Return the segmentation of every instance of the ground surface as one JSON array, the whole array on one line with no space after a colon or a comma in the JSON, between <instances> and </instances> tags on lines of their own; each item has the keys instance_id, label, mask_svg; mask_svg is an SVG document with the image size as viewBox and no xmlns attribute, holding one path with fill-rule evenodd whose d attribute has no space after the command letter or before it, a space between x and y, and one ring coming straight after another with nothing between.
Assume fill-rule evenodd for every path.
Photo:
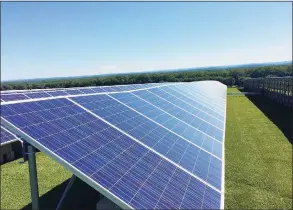
<instances>
[{"instance_id":1,"label":"ground surface","mask_svg":"<svg viewBox=\"0 0 293 210\"><path fill-rule=\"evenodd\" d=\"M255 98L248 98L244 96L228 96L225 149L225 208L234 209L291 209L292 205L292 144L292 140L288 130L292 124L292 120L290 110L279 106L269 101L265 101L266 106L261 106L263 99ZM27 163L19 165L18 160L1 166L1 209L31 209L30 202L30 196ZM66 181L70 178L71 174L53 160L41 153L37 153L37 160L39 184L40 200L41 207L48 207L45 209L55 209L58 202L66 185ZM78 208L82 209L89 208L94 209L95 202L98 200L99 195L91 188L80 181L76 181L64 205L65 209L74 209ZM238 91L235 87L227 90L233 92Z\"/></svg>"},{"instance_id":2,"label":"ground surface","mask_svg":"<svg viewBox=\"0 0 293 210\"><path fill-rule=\"evenodd\" d=\"M292 209L292 146L288 138L284 135L290 127L284 127L281 123L292 125L292 114L289 109L277 107L278 105L269 100L263 99L266 106L261 106L259 101L261 96L250 96L251 100L244 96L228 96L225 147L225 208L236 209ZM230 88L229 92L235 92L239 90ZM273 114L279 117L277 118L271 115Z\"/></svg>"}]
</instances>

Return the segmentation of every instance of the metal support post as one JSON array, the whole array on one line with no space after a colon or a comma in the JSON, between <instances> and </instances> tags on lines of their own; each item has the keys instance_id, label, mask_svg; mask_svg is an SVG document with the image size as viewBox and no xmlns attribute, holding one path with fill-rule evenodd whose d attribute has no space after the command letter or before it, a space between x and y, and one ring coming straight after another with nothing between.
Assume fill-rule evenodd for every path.
<instances>
[{"instance_id":1,"label":"metal support post","mask_svg":"<svg viewBox=\"0 0 293 210\"><path fill-rule=\"evenodd\" d=\"M28 144L27 143L28 159L29 168L30 184L31 190L32 208L34 210L39 210L39 200L38 185L37 170L36 166L35 149L32 145Z\"/></svg>"},{"instance_id":2,"label":"metal support post","mask_svg":"<svg viewBox=\"0 0 293 210\"><path fill-rule=\"evenodd\" d=\"M27 144L25 140L24 142L23 138L21 142L22 146L22 151L23 159L18 162L21 164L25 163L28 159L27 148Z\"/></svg>"},{"instance_id":3,"label":"metal support post","mask_svg":"<svg viewBox=\"0 0 293 210\"><path fill-rule=\"evenodd\" d=\"M60 209L65 198L69 190L72 186L76 178L77 177L73 174L66 187L60 200L57 206L56 210L60 210Z\"/></svg>"}]
</instances>

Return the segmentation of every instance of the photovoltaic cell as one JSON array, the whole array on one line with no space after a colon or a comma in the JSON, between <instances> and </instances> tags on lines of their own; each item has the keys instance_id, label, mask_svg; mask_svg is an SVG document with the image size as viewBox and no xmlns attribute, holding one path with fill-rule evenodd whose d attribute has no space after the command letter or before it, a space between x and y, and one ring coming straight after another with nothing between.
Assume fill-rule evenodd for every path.
<instances>
[{"instance_id":1,"label":"photovoltaic cell","mask_svg":"<svg viewBox=\"0 0 293 210\"><path fill-rule=\"evenodd\" d=\"M80 90L80 91L84 93L89 94L95 93L95 91L90 88L83 88L78 90Z\"/></svg>"},{"instance_id":2,"label":"photovoltaic cell","mask_svg":"<svg viewBox=\"0 0 293 210\"><path fill-rule=\"evenodd\" d=\"M1 133L0 140L1 138L0 145L1 145L17 140L17 137L6 129L1 126Z\"/></svg>"},{"instance_id":3,"label":"photovoltaic cell","mask_svg":"<svg viewBox=\"0 0 293 210\"><path fill-rule=\"evenodd\" d=\"M28 99L30 98L23 94L10 94L8 95L1 95L1 99L4 101L10 101L23 100Z\"/></svg>"},{"instance_id":4,"label":"photovoltaic cell","mask_svg":"<svg viewBox=\"0 0 293 210\"><path fill-rule=\"evenodd\" d=\"M135 138L171 160L206 181L209 175L210 167L214 167L214 165L210 165L211 155L202 150L189 142L170 132L163 127L146 118L142 115L130 109L118 102L105 95L97 95L95 96L85 96L72 98L73 100L88 109ZM215 186L220 190L221 178L221 161L219 161L217 167L213 168L214 174L219 183Z\"/></svg>"},{"instance_id":5,"label":"photovoltaic cell","mask_svg":"<svg viewBox=\"0 0 293 210\"><path fill-rule=\"evenodd\" d=\"M60 90L57 91L47 91L47 93L53 96L65 96L70 95L64 91Z\"/></svg>"},{"instance_id":6,"label":"photovoltaic cell","mask_svg":"<svg viewBox=\"0 0 293 210\"><path fill-rule=\"evenodd\" d=\"M121 86L119 86L122 92L123 91L129 91L133 89L128 85L127 86L125 85Z\"/></svg>"},{"instance_id":7,"label":"photovoltaic cell","mask_svg":"<svg viewBox=\"0 0 293 210\"><path fill-rule=\"evenodd\" d=\"M223 131L216 127L216 124L211 124L213 123L204 120L194 115L189 112L182 109L178 108L178 106L158 96L153 93L154 92L158 93L157 88L154 88L153 92L147 91L141 90L143 91L138 91L133 93L148 102L151 103L157 107L185 122L190 125L208 135L212 137L213 137L219 141L222 141L223 137Z\"/></svg>"},{"instance_id":8,"label":"photovoltaic cell","mask_svg":"<svg viewBox=\"0 0 293 210\"><path fill-rule=\"evenodd\" d=\"M110 86L94 87L71 88L45 89L33 90L11 91L2 91L0 95L4 95L5 100L1 100L6 102L20 100L25 100L43 98L47 98L60 96L79 95L83 95L97 93L109 92L109 93L113 92L130 91L137 90L143 88L148 88L157 86L161 86L161 84L143 84L145 85L138 84L135 84L131 85Z\"/></svg>"},{"instance_id":9,"label":"photovoltaic cell","mask_svg":"<svg viewBox=\"0 0 293 210\"><path fill-rule=\"evenodd\" d=\"M64 91L70 95L76 95L85 94L83 92L77 89L69 89Z\"/></svg>"},{"instance_id":10,"label":"photovoltaic cell","mask_svg":"<svg viewBox=\"0 0 293 210\"><path fill-rule=\"evenodd\" d=\"M118 86L113 86L112 88L114 92L121 92L123 90Z\"/></svg>"},{"instance_id":11,"label":"photovoltaic cell","mask_svg":"<svg viewBox=\"0 0 293 210\"><path fill-rule=\"evenodd\" d=\"M222 110L218 107L212 105L207 102L208 99L204 99L196 94L193 95L183 89L182 88L181 90L179 85L177 86L169 86L164 88L164 90L167 90L169 94L170 93L178 97L184 101L185 101L188 103L193 104L197 107L200 107L200 109L206 112L222 121L224 121L224 111L222 114Z\"/></svg>"},{"instance_id":12,"label":"photovoltaic cell","mask_svg":"<svg viewBox=\"0 0 293 210\"><path fill-rule=\"evenodd\" d=\"M105 92L116 92L116 89L113 88L108 86L109 87L104 86L106 87L101 87L104 91Z\"/></svg>"},{"instance_id":13,"label":"photovoltaic cell","mask_svg":"<svg viewBox=\"0 0 293 210\"><path fill-rule=\"evenodd\" d=\"M43 98L52 97L52 96L45 92L39 92L31 93L33 92L29 93L24 94L30 98Z\"/></svg>"},{"instance_id":14,"label":"photovoltaic cell","mask_svg":"<svg viewBox=\"0 0 293 210\"><path fill-rule=\"evenodd\" d=\"M148 117L166 128L183 137L194 144L204 149L218 157L222 159L222 150L221 143L191 126L185 125L187 124L183 122L150 104L141 99L137 97L132 93L118 93L116 94L112 94L111 96L132 108ZM133 92L136 93L138 92Z\"/></svg>"},{"instance_id":15,"label":"photovoltaic cell","mask_svg":"<svg viewBox=\"0 0 293 210\"><path fill-rule=\"evenodd\" d=\"M206 207L215 209L220 207L221 197L220 193L184 171L131 138L98 118L94 115L66 99L61 98L42 101L36 101L19 104L13 104L1 105L2 117L25 133L33 138L29 140L36 143L40 149L47 148L56 155L56 158L64 160L66 165L73 166L78 170L86 174L85 178L96 184L105 188L114 196L124 203L133 208L140 209L166 208L201 207ZM110 106L113 101L112 102L105 102ZM92 107L97 106L92 103ZM206 161L206 156L202 158ZM209 164L213 164L212 159Z\"/></svg>"},{"instance_id":16,"label":"photovoltaic cell","mask_svg":"<svg viewBox=\"0 0 293 210\"><path fill-rule=\"evenodd\" d=\"M155 88L148 90L151 92L170 102L178 107L179 107L187 111L192 114L192 115L197 116L201 119L202 119L211 124L221 129L225 128L224 127L224 122L219 119L216 117L204 111L202 111L203 105L200 104L196 102L197 103L189 103L184 100L181 100L179 95L177 98L175 93L175 95L174 95L168 92L168 90L165 90L169 87L163 87L159 88Z\"/></svg>"},{"instance_id":17,"label":"photovoltaic cell","mask_svg":"<svg viewBox=\"0 0 293 210\"><path fill-rule=\"evenodd\" d=\"M214 98L208 97L208 92L206 91L203 93L197 89L191 84L190 87L188 87L182 84L179 84L181 85L169 87L176 90L180 93L184 92L185 94L183 95L189 95L194 98L194 97L202 103L206 105L205 106L220 113L220 114L224 115L224 104L226 103L216 101Z\"/></svg>"}]
</instances>

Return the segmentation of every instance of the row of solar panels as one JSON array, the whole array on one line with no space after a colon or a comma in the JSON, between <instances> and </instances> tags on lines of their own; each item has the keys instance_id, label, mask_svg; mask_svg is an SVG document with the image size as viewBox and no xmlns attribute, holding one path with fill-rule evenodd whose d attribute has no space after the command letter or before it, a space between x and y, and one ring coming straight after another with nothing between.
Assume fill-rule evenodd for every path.
<instances>
[{"instance_id":1,"label":"row of solar panels","mask_svg":"<svg viewBox=\"0 0 293 210\"><path fill-rule=\"evenodd\" d=\"M1 102L5 102L21 100L26 100L42 98L48 98L60 96L67 96L74 95L100 93L113 92L117 92L135 90L144 88L155 87L163 84L157 83L151 83L149 84L143 84L145 85L140 84L124 85L111 86L93 87L61 88L51 89L47 89L17 90L1 91ZM17 140L14 135L9 135L2 129L1 136L0 145L5 145L3 144L11 143Z\"/></svg>"},{"instance_id":2,"label":"row of solar panels","mask_svg":"<svg viewBox=\"0 0 293 210\"><path fill-rule=\"evenodd\" d=\"M223 145L225 125L226 87L219 82L210 82L182 83L163 85L129 91L117 91L99 94L87 94L43 100L29 100L16 103L2 103L1 108L2 113L1 118L9 128L28 141L42 151L50 155L85 181L122 207L139 209L170 208L186 208L191 209L206 208L219 209L223 203Z\"/></svg>"},{"instance_id":3,"label":"row of solar panels","mask_svg":"<svg viewBox=\"0 0 293 210\"><path fill-rule=\"evenodd\" d=\"M3 102L21 100L52 97L61 96L77 95L86 94L100 93L105 92L113 92L128 91L133 90L150 87L160 86L162 84L158 83L154 83L152 84L147 84L143 85L139 84L127 85L107 86L95 87L70 88L58 89L47 89L16 91L2 91L1 94L1 101Z\"/></svg>"},{"instance_id":4,"label":"row of solar panels","mask_svg":"<svg viewBox=\"0 0 293 210\"><path fill-rule=\"evenodd\" d=\"M209 121L213 121L217 124L215 125L221 129L223 129L223 117L219 116L218 116L221 122L219 122L215 121L217 120L217 113L216 113L211 109L209 109L204 107L201 109L204 109L203 112L199 113L198 117L201 119L203 119ZM159 86L161 84L153 84L149 85L149 84L147 85L132 85L127 88L127 86L124 86L124 90L137 90L136 88L140 87L139 86L144 89L144 88L153 87ZM2 138L1 143L1 144L5 143L10 140L6 138ZM159 92L156 94L163 96L161 97L165 97L165 93L160 93ZM202 104L206 104L207 103L205 100L204 102L202 98L200 99ZM113 90L118 90L117 87L119 86L113 86L112 89ZM37 94L41 97L38 98L43 98L43 97L42 93L35 93ZM83 90L88 89L94 89L92 88L82 88ZM68 93L72 90L70 90L64 91ZM174 96L173 99L171 96L170 100L174 100ZM204 84L204 82L202 82L202 87ZM122 91L120 90L120 92L124 92ZM73 92L73 94L75 93L77 92ZM49 98L52 96L48 96ZM107 89L110 91L112 91L111 90ZM42 92L41 90L38 91ZM27 100L29 100L28 97ZM48 92L50 92L49 90ZM85 90L84 92L86 92ZM22 98L21 100L23 100ZM176 95L176 92L175 93ZM158 101L159 103L159 100ZM175 101L176 103L176 100ZM200 105L199 106L200 108Z\"/></svg>"},{"instance_id":5,"label":"row of solar panels","mask_svg":"<svg viewBox=\"0 0 293 210\"><path fill-rule=\"evenodd\" d=\"M7 144L12 143L19 140L19 138L8 130L2 126L1 125L1 129L0 144L1 146Z\"/></svg>"}]
</instances>

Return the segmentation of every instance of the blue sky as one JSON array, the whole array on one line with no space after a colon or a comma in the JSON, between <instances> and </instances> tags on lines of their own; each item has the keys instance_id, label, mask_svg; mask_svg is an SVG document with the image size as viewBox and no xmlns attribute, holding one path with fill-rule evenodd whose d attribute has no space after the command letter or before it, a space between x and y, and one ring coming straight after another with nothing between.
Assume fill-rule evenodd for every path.
<instances>
[{"instance_id":1,"label":"blue sky","mask_svg":"<svg viewBox=\"0 0 293 210\"><path fill-rule=\"evenodd\" d=\"M111 73L134 72L162 69L184 68L206 66L238 64L260 62L270 62L292 60L292 3L276 2L259 3L253 2L208 3L196 2L149 2L145 3L141 2L86 2L40 2L22 3L2 2L1 49L1 80L67 76L91 75Z\"/></svg>"}]
</instances>

